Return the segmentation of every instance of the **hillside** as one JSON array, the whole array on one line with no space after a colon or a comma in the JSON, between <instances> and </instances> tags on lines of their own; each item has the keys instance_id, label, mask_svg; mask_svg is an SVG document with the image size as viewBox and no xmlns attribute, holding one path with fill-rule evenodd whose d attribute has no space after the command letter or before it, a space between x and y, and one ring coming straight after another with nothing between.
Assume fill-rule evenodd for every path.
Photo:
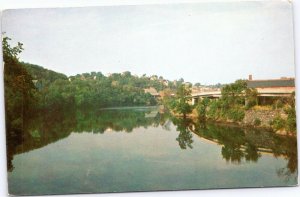
<instances>
[{"instance_id":1,"label":"hillside","mask_svg":"<svg viewBox=\"0 0 300 197\"><path fill-rule=\"evenodd\" d=\"M59 79L64 80L68 80L68 77L65 75L61 73L56 72L51 70L49 70L40 66L28 63L22 62L21 63L23 67L24 67L34 80L43 81L43 83L46 87L47 86L55 81Z\"/></svg>"}]
</instances>

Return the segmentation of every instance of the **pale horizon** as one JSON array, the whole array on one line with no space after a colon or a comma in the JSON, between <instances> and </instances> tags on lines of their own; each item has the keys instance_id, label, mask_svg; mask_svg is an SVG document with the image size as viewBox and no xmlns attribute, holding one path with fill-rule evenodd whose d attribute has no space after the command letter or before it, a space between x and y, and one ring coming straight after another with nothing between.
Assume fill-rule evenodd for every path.
<instances>
[{"instance_id":1,"label":"pale horizon","mask_svg":"<svg viewBox=\"0 0 300 197\"><path fill-rule=\"evenodd\" d=\"M286 1L277 2L235 2L193 3L161 5L113 6L78 8L37 9L7 10L3 12L2 29L6 36L11 37L14 43L23 42L25 50L20 54L20 60L28 63L35 64L54 71L66 74L68 76L92 72L102 72L105 76L109 73L121 73L128 70L134 75L161 76L171 81L182 78L188 82L206 84L229 83L239 79L247 79L249 74L253 74L253 79L277 79L283 77L295 77L292 9L291 4Z\"/></svg>"}]
</instances>

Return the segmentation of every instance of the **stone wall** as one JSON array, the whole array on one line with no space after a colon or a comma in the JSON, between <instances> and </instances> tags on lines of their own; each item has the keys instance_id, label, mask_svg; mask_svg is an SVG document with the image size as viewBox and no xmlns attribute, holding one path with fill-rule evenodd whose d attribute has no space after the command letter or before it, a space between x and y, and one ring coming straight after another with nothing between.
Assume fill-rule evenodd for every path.
<instances>
[{"instance_id":1,"label":"stone wall","mask_svg":"<svg viewBox=\"0 0 300 197\"><path fill-rule=\"evenodd\" d=\"M283 118L286 119L287 115L285 114L283 110L256 110L250 109L245 112L245 116L243 120L244 125L245 124L254 125L254 123L255 119L259 119L261 122L260 126L264 126L268 127L270 126L270 122L277 116L279 115Z\"/></svg>"}]
</instances>

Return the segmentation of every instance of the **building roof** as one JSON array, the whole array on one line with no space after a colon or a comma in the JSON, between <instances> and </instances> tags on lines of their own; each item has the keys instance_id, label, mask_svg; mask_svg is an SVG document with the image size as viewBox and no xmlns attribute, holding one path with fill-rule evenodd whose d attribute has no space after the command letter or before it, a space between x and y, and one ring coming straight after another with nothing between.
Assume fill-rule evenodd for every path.
<instances>
[{"instance_id":1,"label":"building roof","mask_svg":"<svg viewBox=\"0 0 300 197\"><path fill-rule=\"evenodd\" d=\"M287 78L285 79L280 79L262 80L247 80L247 86L250 88L254 88L277 87L295 87L295 79L293 78Z\"/></svg>"}]
</instances>

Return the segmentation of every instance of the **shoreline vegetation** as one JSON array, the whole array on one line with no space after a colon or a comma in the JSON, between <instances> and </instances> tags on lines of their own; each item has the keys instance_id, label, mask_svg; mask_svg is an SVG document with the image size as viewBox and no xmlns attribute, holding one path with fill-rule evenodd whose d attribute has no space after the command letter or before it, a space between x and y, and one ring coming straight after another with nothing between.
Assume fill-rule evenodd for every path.
<instances>
[{"instance_id":1,"label":"shoreline vegetation","mask_svg":"<svg viewBox=\"0 0 300 197\"><path fill-rule=\"evenodd\" d=\"M211 99L205 98L201 99L194 105L190 104L191 98L191 90L192 84L184 81L184 79L170 81L156 75L148 76L145 74L141 76L133 75L128 71L121 73L113 73L106 76L99 72L84 73L68 77L66 75L49 70L39 66L19 61L19 55L23 50L23 44L19 43L13 47L9 44L10 38L3 37L4 80L5 86L5 108L6 118L7 140L13 140L17 136L21 136L27 120L32 116L41 112L53 112L70 108L97 109L112 109L140 107L148 107L159 106L160 113L167 112L177 117L187 118L191 118L201 122L209 121L231 123L241 126L264 127L282 135L296 135L296 126L295 93L288 98L278 98L274 100L272 105L264 106L258 105L258 94L256 90L248 87L245 80L238 80L233 83L224 85L220 84L212 85L212 87L221 88L221 97L218 99ZM153 95L145 89L152 89L156 91ZM266 119L265 114L273 114ZM195 85L200 86L199 82Z\"/></svg>"},{"instance_id":2,"label":"shoreline vegetation","mask_svg":"<svg viewBox=\"0 0 300 197\"><path fill-rule=\"evenodd\" d=\"M243 127L263 128L281 135L287 135L296 136L296 121L295 98L295 93L291 94L291 96L286 98L278 98L274 99L273 104L262 106L258 105L257 91L254 89L247 88L246 81L242 80L238 80L234 83L226 85L220 90L222 95L220 99L212 99L204 98L194 105L189 105L187 99L190 95L190 86L181 87L186 90L178 90L182 93L177 94L175 98L169 97L164 99L163 103L167 106L168 111L174 116L179 117L188 118L202 122L208 121L212 122L230 124L234 124Z\"/></svg>"}]
</instances>

